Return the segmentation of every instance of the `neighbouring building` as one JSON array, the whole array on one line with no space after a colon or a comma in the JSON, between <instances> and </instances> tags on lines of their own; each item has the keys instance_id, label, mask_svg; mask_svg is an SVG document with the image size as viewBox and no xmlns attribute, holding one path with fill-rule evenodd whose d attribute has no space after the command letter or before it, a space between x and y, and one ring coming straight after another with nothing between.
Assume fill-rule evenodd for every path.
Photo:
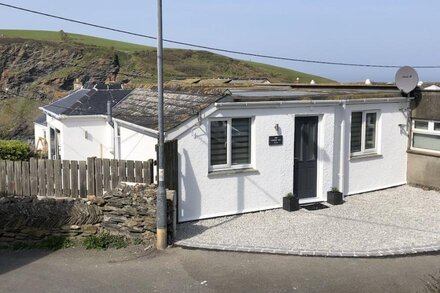
<instances>
[{"instance_id":1,"label":"neighbouring building","mask_svg":"<svg viewBox=\"0 0 440 293\"><path fill-rule=\"evenodd\" d=\"M282 205L282 197L291 191L299 196L301 204L324 201L329 190L334 187L349 195L395 186L407 183L408 115L409 101L393 86L318 86L259 85L242 87L220 87L214 92L198 89L191 92L165 92L165 115L167 166L165 177L167 186L178 191L178 221L184 221L277 208ZM65 98L41 108L46 115L49 156L66 160L81 159L91 156L120 159L144 160L156 157L157 125L157 96L154 91L140 89L130 90L97 86L77 90Z\"/></svg>"},{"instance_id":2,"label":"neighbouring building","mask_svg":"<svg viewBox=\"0 0 440 293\"><path fill-rule=\"evenodd\" d=\"M411 128L408 153L408 183L436 188L440 188L440 87L434 85L416 91L416 98L411 104Z\"/></svg>"}]
</instances>

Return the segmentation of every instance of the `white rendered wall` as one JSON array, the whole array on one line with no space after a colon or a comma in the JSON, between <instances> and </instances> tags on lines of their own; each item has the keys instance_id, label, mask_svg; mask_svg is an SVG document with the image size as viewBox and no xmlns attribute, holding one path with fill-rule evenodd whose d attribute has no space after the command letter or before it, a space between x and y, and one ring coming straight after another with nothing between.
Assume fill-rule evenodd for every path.
<instances>
[{"instance_id":1,"label":"white rendered wall","mask_svg":"<svg viewBox=\"0 0 440 293\"><path fill-rule=\"evenodd\" d=\"M89 157L108 158L113 158L111 140L111 134L112 128L106 123L105 118L97 117L67 118L68 119L59 120L49 117L48 118L48 129L51 127L60 130L60 151L61 159L66 160L84 160ZM48 137L48 141L50 145L50 141Z\"/></svg>"},{"instance_id":2,"label":"white rendered wall","mask_svg":"<svg viewBox=\"0 0 440 293\"><path fill-rule=\"evenodd\" d=\"M46 131L47 127L40 124L34 123L34 140L35 148L38 150L43 150L43 146L41 142L39 144L39 140L40 138L48 140L48 132L46 135Z\"/></svg>"},{"instance_id":3,"label":"white rendered wall","mask_svg":"<svg viewBox=\"0 0 440 293\"><path fill-rule=\"evenodd\" d=\"M155 146L157 142L156 138L140 132L128 128L120 124L120 138L115 134L115 148L116 156L113 155L113 146L112 142L113 136L113 129L106 121L105 117L93 117L67 118L60 120L48 117L48 127L52 127L60 130L60 150L61 158L67 160L84 160L90 157L107 158L109 159L136 160L144 161L150 159L156 159ZM47 136L48 144L50 142Z\"/></svg>"},{"instance_id":4,"label":"white rendered wall","mask_svg":"<svg viewBox=\"0 0 440 293\"><path fill-rule=\"evenodd\" d=\"M407 137L399 124L406 125L406 118L399 109L407 107L406 103L383 103L379 104L370 104L348 105L345 113L340 105L332 106L262 109L218 110L210 117L253 117L252 134L252 166L259 172L224 175L208 175L209 162L208 119L203 120L200 126L188 131L179 138L178 146L179 158L179 222L281 207L282 197L293 190L294 119L295 116L316 115L320 116L318 135L318 168L317 191L318 200L326 200L326 192L336 186L347 194L370 191L406 183L406 153ZM352 111L365 111L367 110L379 110L380 114L378 132L379 156L367 158L350 159L350 119ZM345 114L346 121L344 164L345 168L344 187L339 186L340 172L341 120ZM274 128L274 124L279 124L284 140L283 146L268 146L268 136L277 134Z\"/></svg>"},{"instance_id":5,"label":"white rendered wall","mask_svg":"<svg viewBox=\"0 0 440 293\"><path fill-rule=\"evenodd\" d=\"M121 123L120 128L120 137L116 139L117 143L117 151L120 155L120 159L125 160L136 160L145 161L151 159L156 160L156 155L155 146L157 143L157 138L153 137L125 127Z\"/></svg>"},{"instance_id":6,"label":"white rendered wall","mask_svg":"<svg viewBox=\"0 0 440 293\"><path fill-rule=\"evenodd\" d=\"M352 111L356 111L379 110L380 116L378 123L378 156L367 158L351 158L347 152L346 161L346 171L345 175L346 181L346 194L355 194L400 185L406 183L407 157L406 153L407 149L408 138L406 134L406 128L398 125L406 125L407 121L405 115L399 109L407 108L407 103L389 103L385 104L347 105L346 118L349 123ZM349 153L349 137L350 127L346 127L347 149Z\"/></svg>"},{"instance_id":7,"label":"white rendered wall","mask_svg":"<svg viewBox=\"0 0 440 293\"><path fill-rule=\"evenodd\" d=\"M208 119L203 120L201 126L187 132L178 140L179 164L179 221L184 221L281 207L282 203L282 197L293 190L294 122L295 115L320 115L318 135L319 145L318 156L322 162L318 167L318 197L326 200L326 191L330 189L333 183L333 159L334 113L336 107L303 107L297 108L221 110L217 112L211 117L254 117L252 128L252 164L257 173L249 173L229 175L208 175L209 162L208 125ZM279 124L284 141L282 146L268 146L268 136L277 135L274 125Z\"/></svg>"}]
</instances>

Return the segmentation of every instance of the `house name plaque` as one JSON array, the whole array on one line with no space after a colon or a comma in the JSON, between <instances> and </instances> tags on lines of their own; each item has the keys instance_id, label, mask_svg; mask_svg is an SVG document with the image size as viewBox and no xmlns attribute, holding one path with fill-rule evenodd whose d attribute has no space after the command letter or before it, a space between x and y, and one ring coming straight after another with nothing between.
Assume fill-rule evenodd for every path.
<instances>
[{"instance_id":1,"label":"house name plaque","mask_svg":"<svg viewBox=\"0 0 440 293\"><path fill-rule=\"evenodd\" d=\"M270 146L275 145L282 145L283 143L283 136L281 135L279 136L269 136L269 144Z\"/></svg>"}]
</instances>

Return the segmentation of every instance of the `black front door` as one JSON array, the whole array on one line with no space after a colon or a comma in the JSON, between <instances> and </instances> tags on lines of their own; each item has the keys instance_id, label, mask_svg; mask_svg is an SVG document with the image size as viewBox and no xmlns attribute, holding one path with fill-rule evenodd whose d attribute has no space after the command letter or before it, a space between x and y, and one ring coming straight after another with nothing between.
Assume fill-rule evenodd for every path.
<instances>
[{"instance_id":1,"label":"black front door","mask_svg":"<svg viewBox=\"0 0 440 293\"><path fill-rule=\"evenodd\" d=\"M318 116L313 116L309 117L295 117L295 131L294 154L294 194L300 198L309 198L317 196L317 140Z\"/></svg>"}]
</instances>

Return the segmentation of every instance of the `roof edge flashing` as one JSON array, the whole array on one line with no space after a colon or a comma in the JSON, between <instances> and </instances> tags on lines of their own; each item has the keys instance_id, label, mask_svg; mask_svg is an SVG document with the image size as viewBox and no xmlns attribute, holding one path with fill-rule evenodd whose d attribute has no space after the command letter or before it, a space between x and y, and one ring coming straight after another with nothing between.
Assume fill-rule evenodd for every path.
<instances>
[{"instance_id":1,"label":"roof edge flashing","mask_svg":"<svg viewBox=\"0 0 440 293\"><path fill-rule=\"evenodd\" d=\"M336 100L306 100L284 101L265 101L243 102L216 102L215 106L219 108L229 108L252 107L274 107L272 106L287 107L301 105L318 105L323 106L328 105L351 104L360 104L383 103L387 103L405 101L409 98L401 97L395 97L393 98L372 98L368 99Z\"/></svg>"}]
</instances>

